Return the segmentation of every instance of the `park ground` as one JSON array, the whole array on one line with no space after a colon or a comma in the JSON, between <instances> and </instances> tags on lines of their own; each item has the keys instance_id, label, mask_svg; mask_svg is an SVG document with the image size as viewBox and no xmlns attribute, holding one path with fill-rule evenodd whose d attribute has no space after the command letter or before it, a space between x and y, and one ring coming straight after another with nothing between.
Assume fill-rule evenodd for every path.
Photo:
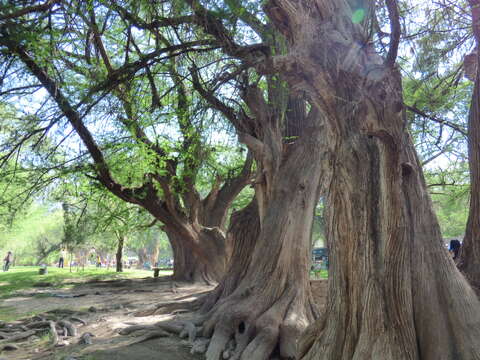
<instances>
[{"instance_id":1,"label":"park ground","mask_svg":"<svg viewBox=\"0 0 480 360\"><path fill-rule=\"evenodd\" d=\"M161 331L154 340L147 337L153 332L138 331L128 335L119 334L121 330L133 325L151 326L160 322L181 324L188 320L191 314L186 307L182 308L182 303L187 304L213 288L210 286L171 282L169 276L170 272L162 272L159 279L152 279L152 271L128 269L121 273L116 273L112 270L91 268L71 272L67 269L49 268L47 275L38 275L38 267L16 267L5 273L0 272L0 340L2 335L6 338L0 341L0 351L7 345L14 345L15 350L4 350L0 352L0 359L97 360L158 359L160 351L162 360L176 360L199 359L204 357L192 353L192 341L180 338L177 334ZM40 329L30 337L16 341L9 340L13 335L25 333L35 324L47 320L61 321L67 319L72 322L78 330L75 336L59 336L59 342L54 346L51 334ZM312 281L316 301L320 308L324 307L326 292L326 273L316 274L319 279ZM152 314L145 315L162 304L174 304L174 310L167 305ZM89 338L92 344L82 344L85 334L91 334Z\"/></svg>"}]
</instances>

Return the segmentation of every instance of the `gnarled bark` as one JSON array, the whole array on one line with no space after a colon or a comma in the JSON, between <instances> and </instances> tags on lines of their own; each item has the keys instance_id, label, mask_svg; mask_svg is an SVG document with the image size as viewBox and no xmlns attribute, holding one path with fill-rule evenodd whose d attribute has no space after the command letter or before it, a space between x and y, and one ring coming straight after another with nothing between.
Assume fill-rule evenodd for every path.
<instances>
[{"instance_id":1,"label":"gnarled bark","mask_svg":"<svg viewBox=\"0 0 480 360\"><path fill-rule=\"evenodd\" d=\"M217 283L225 273L227 261L226 247L224 235L218 228L204 228L197 230L187 226L172 229L171 227L164 227L171 244L174 260L174 270L173 279L177 281L198 282L203 282L209 284Z\"/></svg>"},{"instance_id":2,"label":"gnarled bark","mask_svg":"<svg viewBox=\"0 0 480 360\"><path fill-rule=\"evenodd\" d=\"M230 279L239 282L232 292L226 285L222 290L226 296L221 296L207 315L207 319L204 325L204 334L212 337L207 354L207 360L218 360L231 338L235 339L235 347L232 358L253 359L267 359L276 348L281 357L290 358L295 356L297 338L306 326L318 316L309 286L310 240L314 209L318 200L319 185L322 172L322 159L324 155L321 150L320 133L313 131L314 135L310 136L302 143L294 144L279 168L274 180L260 231L248 266L243 275L240 268L235 268L239 281L233 275Z\"/></svg>"},{"instance_id":3,"label":"gnarled bark","mask_svg":"<svg viewBox=\"0 0 480 360\"><path fill-rule=\"evenodd\" d=\"M248 133L240 132L240 139L249 147L257 161L257 174L255 182L255 200L243 210L234 214L229 233L232 238L233 248L230 269L217 288L206 299L200 319L203 323L204 335L212 338L206 355L208 360L217 360L222 356L229 356L233 359L267 359L274 351L284 358L295 357L297 339L306 326L318 316L313 300L309 282L311 232L314 212L318 199L327 157L324 146L324 135L321 125L312 121L318 114L314 108L307 116L305 110L301 114L297 113L302 130L295 141L284 142L282 125L279 121L279 109L267 104L260 90L254 86L247 86L244 91L244 99L255 116L256 130ZM242 129L248 128L248 124L244 122ZM304 100L298 99L305 109Z\"/></svg>"},{"instance_id":4,"label":"gnarled bark","mask_svg":"<svg viewBox=\"0 0 480 360\"><path fill-rule=\"evenodd\" d=\"M458 266L465 274L472 284L478 289L480 289L480 98L480 71L478 71L478 64L480 63L479 50L471 56L475 56L474 77L474 87L469 114L468 129L468 148L470 175L470 206L465 235ZM480 43L480 0L470 0L470 4L472 11L473 29L478 50Z\"/></svg>"},{"instance_id":5,"label":"gnarled bark","mask_svg":"<svg viewBox=\"0 0 480 360\"><path fill-rule=\"evenodd\" d=\"M258 211L258 207L255 197L245 208L232 214L229 228L227 234L227 242L232 248L227 272L218 285L206 298L201 310L205 313L211 310L219 299L224 298L232 294L245 274L250 264L256 241L260 231L260 221Z\"/></svg>"},{"instance_id":6,"label":"gnarled bark","mask_svg":"<svg viewBox=\"0 0 480 360\"><path fill-rule=\"evenodd\" d=\"M249 149L257 162L257 171L254 183L258 217L250 207L253 203L233 218L231 231L234 243L230 268L226 276L204 304L203 309L205 313L198 319L204 324L204 335L212 337L207 353L207 360L218 360L220 356L236 359L266 359L274 352L285 358L295 357L297 337L318 315L313 302L309 281L310 253L310 243L314 209L317 203L328 158L324 144L325 137L316 106L312 107L309 112L302 94L296 94L279 79L274 77L267 77L269 103L265 101L266 96L260 88L249 83L246 77L241 85L243 100L249 109L251 117L244 112L236 112L204 87L197 72L193 70L192 75L195 88L212 106L223 113L236 128L240 139ZM199 22L204 26L205 30L215 36L220 32L225 35L222 25L216 18L196 1L189 1ZM256 236L258 225L261 229ZM243 229L243 225L252 227Z\"/></svg>"},{"instance_id":7,"label":"gnarled bark","mask_svg":"<svg viewBox=\"0 0 480 360\"><path fill-rule=\"evenodd\" d=\"M407 129L402 103L401 77L393 62L398 39L392 39L389 53L384 61L370 46L362 26L351 21L352 15L361 2L341 1L315 1L271 0L268 9L269 16L291 41L290 55L274 59L274 63L284 71L289 83L306 91L311 101L323 111L330 134L328 138L330 148L334 149L334 163L327 202L327 231L330 253L329 291L325 316L309 328L302 341L300 357L307 359L366 359L480 359L480 302L443 247L440 230L432 208L422 171ZM389 8L390 15L394 18L394 12Z\"/></svg>"}]
</instances>

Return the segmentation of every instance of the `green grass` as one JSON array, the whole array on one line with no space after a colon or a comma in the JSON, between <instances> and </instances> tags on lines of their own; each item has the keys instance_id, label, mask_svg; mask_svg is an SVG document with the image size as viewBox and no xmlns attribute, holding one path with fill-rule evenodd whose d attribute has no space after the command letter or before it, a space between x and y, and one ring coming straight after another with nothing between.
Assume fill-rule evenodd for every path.
<instances>
[{"instance_id":1,"label":"green grass","mask_svg":"<svg viewBox=\"0 0 480 360\"><path fill-rule=\"evenodd\" d=\"M96 279L101 280L116 279L139 278L153 276L153 271L132 269L125 269L123 273L117 273L112 269L100 269L93 267L87 267L82 272L81 268L78 272L74 269L71 273L67 267L62 269L55 267L48 267L48 275L38 275L39 266L19 266L10 268L9 272L0 272L0 299L13 296L17 292L21 292L33 288L33 285L39 282L45 282L52 283L55 288L67 287L69 282L74 281L82 282ZM170 275L171 271L161 271L159 275ZM2 312L2 308L0 308L0 319Z\"/></svg>"},{"instance_id":2,"label":"green grass","mask_svg":"<svg viewBox=\"0 0 480 360\"><path fill-rule=\"evenodd\" d=\"M311 279L328 279L328 270L324 269L320 270L314 270L310 271L310 275Z\"/></svg>"}]
</instances>

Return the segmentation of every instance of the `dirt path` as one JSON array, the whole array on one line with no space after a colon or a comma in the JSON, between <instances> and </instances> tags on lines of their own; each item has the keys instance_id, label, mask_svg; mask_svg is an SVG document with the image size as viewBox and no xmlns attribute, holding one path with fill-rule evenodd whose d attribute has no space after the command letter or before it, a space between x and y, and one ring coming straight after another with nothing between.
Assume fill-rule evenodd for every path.
<instances>
[{"instance_id":1,"label":"dirt path","mask_svg":"<svg viewBox=\"0 0 480 360\"><path fill-rule=\"evenodd\" d=\"M167 336L145 341L137 344L132 344L136 339L131 336L118 335L120 330L133 325L151 325L160 321L180 319L189 315L158 315L138 317L138 311L147 309L162 303L177 302L187 302L194 299L212 287L180 283L175 286L165 278L155 282L151 279L136 280L118 280L79 284L68 290L62 290L45 288L33 291L1 301L0 306L10 306L15 308L17 312L29 312L33 309L37 312L45 312L60 309L78 310L82 319L86 321L87 325L78 324L78 336L68 337L60 341L65 346L53 347L48 336L32 336L28 340L14 343L20 348L14 351L3 351L0 355L0 360L6 359L85 360L129 360L133 359L152 360L186 360L203 359L203 356L190 354L191 344L175 335ZM324 307L325 302L326 280L312 281L314 294L320 307ZM92 333L92 344L79 344L80 336L86 333Z\"/></svg>"}]
</instances>

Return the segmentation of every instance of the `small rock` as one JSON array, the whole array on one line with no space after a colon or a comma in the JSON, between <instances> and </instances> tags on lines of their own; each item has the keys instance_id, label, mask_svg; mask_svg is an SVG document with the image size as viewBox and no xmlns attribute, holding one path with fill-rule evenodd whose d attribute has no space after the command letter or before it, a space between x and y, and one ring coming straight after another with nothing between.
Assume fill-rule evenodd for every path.
<instances>
[{"instance_id":1,"label":"small rock","mask_svg":"<svg viewBox=\"0 0 480 360\"><path fill-rule=\"evenodd\" d=\"M96 307L92 306L87 310L90 312L97 312L98 311Z\"/></svg>"},{"instance_id":2,"label":"small rock","mask_svg":"<svg viewBox=\"0 0 480 360\"><path fill-rule=\"evenodd\" d=\"M225 350L222 355L223 359L226 360L230 358L230 352L229 350Z\"/></svg>"}]
</instances>

